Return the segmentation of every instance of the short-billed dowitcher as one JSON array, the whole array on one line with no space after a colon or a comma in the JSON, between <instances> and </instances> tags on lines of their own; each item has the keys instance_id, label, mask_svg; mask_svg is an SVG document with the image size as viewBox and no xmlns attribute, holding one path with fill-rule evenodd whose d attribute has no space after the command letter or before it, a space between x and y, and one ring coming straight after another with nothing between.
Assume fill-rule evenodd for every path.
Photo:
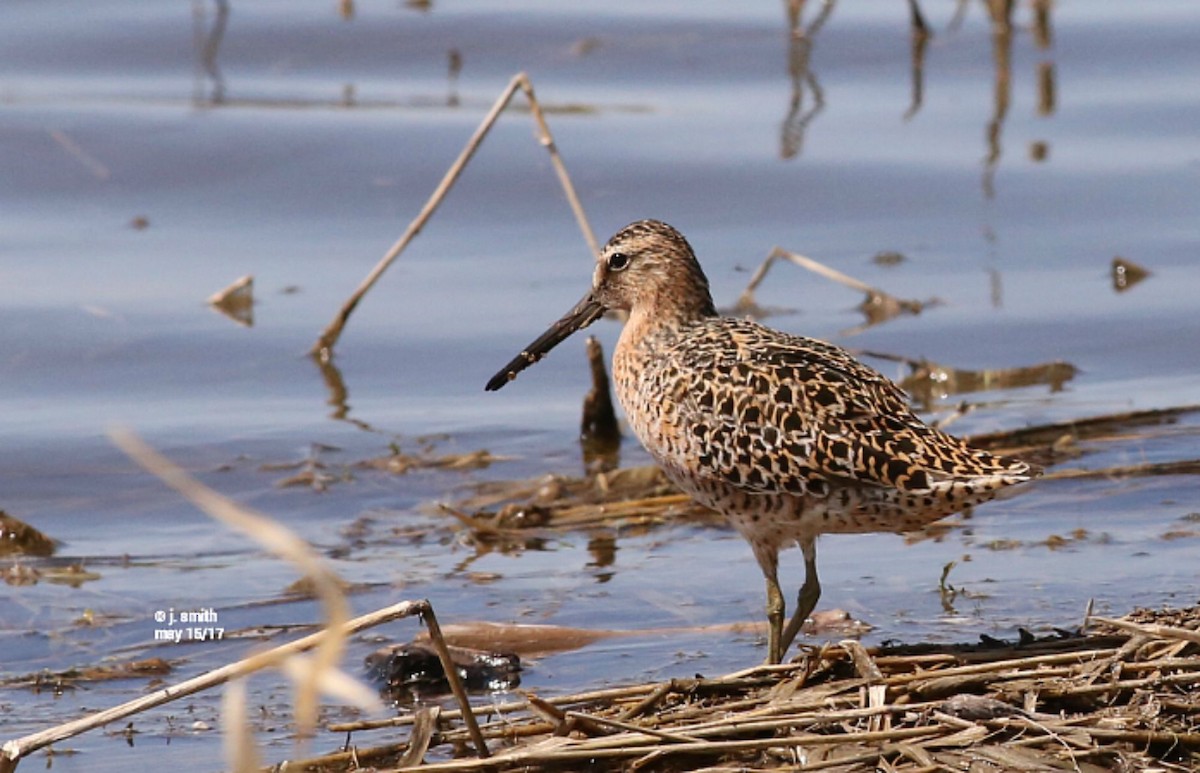
<instances>
[{"instance_id":1,"label":"short-billed dowitcher","mask_svg":"<svg viewBox=\"0 0 1200 773\"><path fill-rule=\"evenodd\" d=\"M581 301L486 384L496 391L572 333L593 323L609 308L630 312L612 359L618 398L637 437L673 482L701 503L726 516L749 542L767 582L768 662L780 662L820 596L814 543L818 534L910 530L994 497L1000 489L1029 480L1039 472L1026 462L993 456L925 424L910 410L904 392L895 384L835 345L774 330L748 320L718 315L705 276L684 236L666 223L644 219L615 234L599 254L591 288ZM807 573L794 614L784 629L785 603L777 578L778 551L795 543L802 548Z\"/></svg>"}]
</instances>

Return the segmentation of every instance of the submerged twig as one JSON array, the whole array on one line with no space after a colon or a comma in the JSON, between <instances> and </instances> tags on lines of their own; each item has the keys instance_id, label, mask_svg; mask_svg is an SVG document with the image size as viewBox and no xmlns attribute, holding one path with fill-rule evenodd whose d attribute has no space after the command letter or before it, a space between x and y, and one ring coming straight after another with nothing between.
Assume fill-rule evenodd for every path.
<instances>
[{"instance_id":1,"label":"submerged twig","mask_svg":"<svg viewBox=\"0 0 1200 773\"><path fill-rule=\"evenodd\" d=\"M586 349L592 378L592 385L583 402L580 439L586 463L590 466L594 460L602 470L616 468L621 436L611 395L609 380L600 343L594 336L588 336Z\"/></svg>"}]
</instances>

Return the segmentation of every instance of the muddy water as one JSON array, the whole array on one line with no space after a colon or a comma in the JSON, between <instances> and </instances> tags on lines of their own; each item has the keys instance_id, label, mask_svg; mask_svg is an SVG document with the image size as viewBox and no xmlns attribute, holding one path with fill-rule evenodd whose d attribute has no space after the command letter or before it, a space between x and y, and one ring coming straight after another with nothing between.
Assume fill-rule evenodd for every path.
<instances>
[{"instance_id":1,"label":"muddy water","mask_svg":"<svg viewBox=\"0 0 1200 773\"><path fill-rule=\"evenodd\" d=\"M0 36L0 288L0 507L61 541L56 558L20 562L41 572L80 563L98 577L76 585L45 581L0 590L0 676L156 655L172 659L179 680L245 653L252 641L154 646L155 610L212 607L227 630L311 622L319 616L311 602L278 602L294 572L192 509L110 446L107 429L127 425L213 487L288 524L328 555L363 612L402 598L430 597L444 621L521 621L601 628L660 629L759 619L762 581L747 547L726 530L681 526L618 536L614 555L589 552L589 534L565 534L537 550L477 555L428 503L459 498L474 482L579 472L578 408L587 383L581 340L567 345L500 394L483 394L485 379L580 295L589 277L588 253L523 112L506 114L432 222L358 309L337 351L345 409L305 352L347 294L406 226L513 72L530 71L589 216L602 237L634 218L664 218L687 233L709 273L719 304L731 305L772 245L799 251L902 298L941 299L941 305L860 332L859 294L787 265L777 267L757 297L777 326L857 348L979 371L1065 361L1079 369L1065 384L984 389L935 401L927 415L944 419L965 399L973 408L950 426L962 434L1200 402L1197 91L1199 11L1174 3L1056 3L1046 41L1022 3L1011 36L993 35L981 6L926 2L931 31L915 89L907 4L881 1L808 8L796 35L776 3L734 13L719 3L688 3L647 15L635 5L522 3L501 15L482 2L426 8L360 1L349 19L322 5L173 3L10 4ZM1200 590L1200 485L1193 474L1039 481L1023 496L987 507L941 540L910 544L895 535L833 536L818 546L825 607L841 607L876 627L868 639L959 640L1074 624L1093 597L1102 611L1195 601ZM763 657L760 639L698 632L623 637L530 664L522 683L549 693L648 678L731 671ZM138 716L134 742L96 732L60 745L83 753L55 759L56 769L123 770L143 755L192 771L218 766L215 697ZM1200 416L1095 438L1062 467L1098 469L1200 457ZM126 680L55 695L18 689L0 693L0 737L14 737L138 695L146 683ZM485 448L505 459L479 471L420 470L401 476L353 466L392 448L448 454ZM257 279L253 327L240 327L205 307L204 298L247 272ZM287 691L272 677L256 679L252 699L286 726ZM1119 292L1109 266L1117 255L1148 268L1149 278ZM277 484L317 463L330 478L324 490ZM958 596L944 607L937 580L948 561ZM385 642L408 639L415 623L380 630ZM270 759L291 751L283 731L270 735ZM801 581L799 557L785 555L786 584ZM604 321L595 328L610 352L618 327ZM644 464L645 454L627 439L622 462ZM888 359L871 361L896 378L908 371ZM379 642L356 641L353 663ZM872 259L884 250L903 254L898 264Z\"/></svg>"}]
</instances>

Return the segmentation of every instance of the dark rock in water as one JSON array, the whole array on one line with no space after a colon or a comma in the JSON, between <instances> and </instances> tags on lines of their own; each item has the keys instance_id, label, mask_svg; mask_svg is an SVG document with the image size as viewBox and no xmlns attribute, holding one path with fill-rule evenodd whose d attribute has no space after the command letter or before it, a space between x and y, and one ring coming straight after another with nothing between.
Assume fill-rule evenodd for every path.
<instances>
[{"instance_id":1,"label":"dark rock in water","mask_svg":"<svg viewBox=\"0 0 1200 773\"><path fill-rule=\"evenodd\" d=\"M444 694L450 692L444 669L435 649L431 644L414 642L408 644L385 648L369 655L365 662L372 678L379 682L383 691L394 700L405 701L433 694ZM449 647L451 658L466 689L472 692L489 692L513 689L519 685L520 660L517 655L456 647Z\"/></svg>"}]
</instances>

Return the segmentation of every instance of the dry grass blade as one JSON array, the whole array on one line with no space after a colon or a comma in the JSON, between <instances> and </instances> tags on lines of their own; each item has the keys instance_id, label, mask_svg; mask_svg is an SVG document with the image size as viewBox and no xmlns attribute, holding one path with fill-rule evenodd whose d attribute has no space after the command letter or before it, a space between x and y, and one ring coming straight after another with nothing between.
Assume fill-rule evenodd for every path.
<instances>
[{"instance_id":1,"label":"dry grass blade","mask_svg":"<svg viewBox=\"0 0 1200 773\"><path fill-rule=\"evenodd\" d=\"M303 540L270 519L246 510L197 481L128 432L112 432L114 442L145 467L213 517L246 534L301 567L325 607L327 628L317 633L252 656L112 708L30 735L5 742L0 749L0 773L11 773L20 759L50 744L269 667L283 668L297 686L295 702L298 731L301 737L315 727L318 691L326 692L367 710L383 710L376 692L336 669L348 637L353 633L403 616L422 615L481 758L488 751L431 607L427 601L401 603L352 620L348 619L349 608L336 575L329 571ZM259 768L244 718L244 691L239 683L225 695L226 734L231 765L236 771ZM298 659L297 654L309 650L316 650L313 659Z\"/></svg>"},{"instance_id":2,"label":"dry grass blade","mask_svg":"<svg viewBox=\"0 0 1200 773\"><path fill-rule=\"evenodd\" d=\"M1052 471L1044 476L1046 480L1085 479L1110 479L1167 475L1192 475L1200 473L1200 459L1185 459L1130 465L1118 465L1097 469L1061 469Z\"/></svg>"},{"instance_id":3,"label":"dry grass blade","mask_svg":"<svg viewBox=\"0 0 1200 773\"><path fill-rule=\"evenodd\" d=\"M434 214L518 89L525 94L538 130L538 141L549 152L553 166L593 256L599 251L595 237L556 146L540 105L535 96L531 80L523 71L512 78L422 208L399 239L394 243L347 300L314 344L311 353L318 361L328 362L345 325L358 304L391 264L407 247Z\"/></svg>"},{"instance_id":4,"label":"dry grass blade","mask_svg":"<svg viewBox=\"0 0 1200 773\"><path fill-rule=\"evenodd\" d=\"M260 770L262 766L247 717L245 687L244 680L236 679L229 683L222 697L222 713L221 720L227 764L234 773L254 773Z\"/></svg>"},{"instance_id":5,"label":"dry grass blade","mask_svg":"<svg viewBox=\"0 0 1200 773\"><path fill-rule=\"evenodd\" d=\"M265 516L250 511L196 481L179 467L151 448L130 432L115 429L111 434L113 442L148 471L154 474L213 518L247 535L276 554L296 565L311 582L314 590L322 605L328 629L336 632L342 630L349 617L349 607L336 576L318 557L307 543L285 527ZM317 723L318 685L325 672L335 670L344 652L345 636L332 634L323 638L315 650L313 666L299 674L295 698L296 720L301 736L310 733Z\"/></svg>"}]
</instances>

